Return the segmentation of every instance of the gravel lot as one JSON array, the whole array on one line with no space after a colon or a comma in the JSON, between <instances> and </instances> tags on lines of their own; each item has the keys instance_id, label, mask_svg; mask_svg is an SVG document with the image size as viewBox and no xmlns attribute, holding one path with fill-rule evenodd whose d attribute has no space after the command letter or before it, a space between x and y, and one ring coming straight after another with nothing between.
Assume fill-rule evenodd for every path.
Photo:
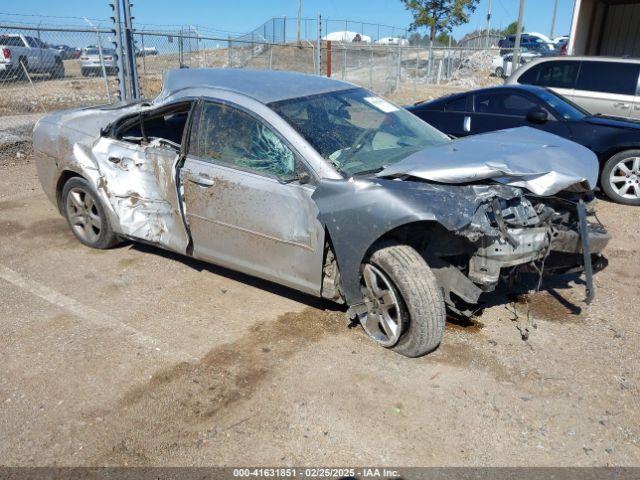
<instances>
[{"instance_id":1,"label":"gravel lot","mask_svg":"<svg viewBox=\"0 0 640 480\"><path fill-rule=\"evenodd\" d=\"M547 284L545 291L520 298L519 302L487 308L472 324L449 323L443 344L433 355L409 360L372 344L359 327L350 329L340 308L281 287L149 247L130 244L107 251L90 250L77 242L39 187L34 166L29 156L0 164L0 363L0 463L4 465L390 465L638 465L640 461L639 347L640 289L638 209L600 202L600 218L615 236L608 251L610 266L596 277L597 297L590 307L582 304L583 286L571 278ZM519 328L526 327L528 310L530 338L523 342Z\"/></svg>"}]
</instances>

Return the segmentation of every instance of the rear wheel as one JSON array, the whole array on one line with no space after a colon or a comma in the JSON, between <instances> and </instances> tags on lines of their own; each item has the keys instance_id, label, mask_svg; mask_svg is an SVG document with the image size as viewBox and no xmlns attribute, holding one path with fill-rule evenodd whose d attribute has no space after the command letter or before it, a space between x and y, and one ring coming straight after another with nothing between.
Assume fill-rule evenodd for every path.
<instances>
[{"instance_id":1,"label":"rear wheel","mask_svg":"<svg viewBox=\"0 0 640 480\"><path fill-rule=\"evenodd\" d=\"M605 163L601 176L601 184L604 191L609 198L616 202L629 205L640 205L640 150L629 150L617 154L612 157Z\"/></svg>"},{"instance_id":2,"label":"rear wheel","mask_svg":"<svg viewBox=\"0 0 640 480\"><path fill-rule=\"evenodd\" d=\"M496 77L500 78L504 78L504 71L503 67L497 67L495 71L495 73Z\"/></svg>"},{"instance_id":3,"label":"rear wheel","mask_svg":"<svg viewBox=\"0 0 640 480\"><path fill-rule=\"evenodd\" d=\"M442 293L432 272L424 260L415 249L405 245L394 245L378 249L362 267L362 289L368 311L359 317L361 325L368 335L381 345L405 356L416 357L429 353L439 345L443 336L445 320L445 306Z\"/></svg>"},{"instance_id":4,"label":"rear wheel","mask_svg":"<svg viewBox=\"0 0 640 480\"><path fill-rule=\"evenodd\" d=\"M65 216L72 231L78 240L85 245L98 249L106 249L118 243L118 239L112 229L103 207L95 191L85 179L78 177L73 177L64 185L62 196Z\"/></svg>"},{"instance_id":5,"label":"rear wheel","mask_svg":"<svg viewBox=\"0 0 640 480\"><path fill-rule=\"evenodd\" d=\"M64 66L62 61L60 58L56 58L54 67L50 73L50 75L52 79L56 79L63 78L65 74Z\"/></svg>"}]
</instances>

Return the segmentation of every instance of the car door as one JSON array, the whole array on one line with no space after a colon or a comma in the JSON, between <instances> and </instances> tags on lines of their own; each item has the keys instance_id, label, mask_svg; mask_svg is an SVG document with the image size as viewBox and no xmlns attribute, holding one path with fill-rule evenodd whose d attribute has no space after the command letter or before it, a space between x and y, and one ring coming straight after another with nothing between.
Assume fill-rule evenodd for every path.
<instances>
[{"instance_id":1,"label":"car door","mask_svg":"<svg viewBox=\"0 0 640 480\"><path fill-rule=\"evenodd\" d=\"M567 136L569 132L564 122L559 121L551 110L536 97L527 93L506 89L501 89L480 93L474 95L474 110L471 121L471 133L476 134L503 129L527 126L563 136ZM533 110L542 110L546 112L548 117L546 122L535 123L527 119L527 114Z\"/></svg>"},{"instance_id":2,"label":"car door","mask_svg":"<svg viewBox=\"0 0 640 480\"><path fill-rule=\"evenodd\" d=\"M561 95L571 100L573 99L577 79L580 68L580 61L574 60L551 60L538 63L528 68L521 74L517 77L517 83L522 84L536 85L549 88ZM517 71L514 75L518 75Z\"/></svg>"},{"instance_id":3,"label":"car door","mask_svg":"<svg viewBox=\"0 0 640 480\"><path fill-rule=\"evenodd\" d=\"M465 119L471 109L467 107L469 96L459 96L445 103L433 107L431 106L423 108L417 107L410 110L417 116L442 132L456 137L460 137L468 135L469 131L465 129L465 125L468 125L468 120L465 124Z\"/></svg>"},{"instance_id":4,"label":"car door","mask_svg":"<svg viewBox=\"0 0 640 480\"><path fill-rule=\"evenodd\" d=\"M300 183L301 174L313 180L313 175L304 162L283 137L262 119L238 105L214 101L204 101L194 121L188 154L180 174L184 195L185 210L193 245L193 253L195 257L292 287L316 295L320 294L324 240L324 231L317 218L318 212L315 202L310 198L315 188L309 183Z\"/></svg>"},{"instance_id":5,"label":"car door","mask_svg":"<svg viewBox=\"0 0 640 480\"><path fill-rule=\"evenodd\" d=\"M635 109L635 104L640 72L640 64L610 61L599 61L583 60L579 73L573 100L592 114L600 114L630 118L636 116L640 111Z\"/></svg>"},{"instance_id":6,"label":"car door","mask_svg":"<svg viewBox=\"0 0 640 480\"><path fill-rule=\"evenodd\" d=\"M27 57L29 69L30 71L38 73L42 73L44 69L42 63L42 52L37 43L35 37L26 36L25 38L28 44L28 49Z\"/></svg>"}]
</instances>

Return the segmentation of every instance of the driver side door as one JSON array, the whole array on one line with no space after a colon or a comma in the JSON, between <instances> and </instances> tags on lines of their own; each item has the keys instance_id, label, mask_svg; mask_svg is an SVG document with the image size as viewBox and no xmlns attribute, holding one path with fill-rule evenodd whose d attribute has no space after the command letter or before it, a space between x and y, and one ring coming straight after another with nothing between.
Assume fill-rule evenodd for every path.
<instances>
[{"instance_id":1,"label":"driver side door","mask_svg":"<svg viewBox=\"0 0 640 480\"><path fill-rule=\"evenodd\" d=\"M324 241L324 230L317 219L318 211L312 198L314 177L301 158L281 135L260 118L238 105L220 102L204 101L194 119L188 153L180 174L184 192L185 213L193 242L193 255L198 258L282 284L315 295L320 295ZM307 175L310 182L300 183L301 173Z\"/></svg>"}]
</instances>

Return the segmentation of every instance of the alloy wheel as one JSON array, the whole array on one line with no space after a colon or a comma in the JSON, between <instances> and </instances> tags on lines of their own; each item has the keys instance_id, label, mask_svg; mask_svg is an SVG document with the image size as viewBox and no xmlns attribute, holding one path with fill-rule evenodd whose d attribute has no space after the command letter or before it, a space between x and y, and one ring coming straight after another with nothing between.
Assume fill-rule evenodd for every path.
<instances>
[{"instance_id":1,"label":"alloy wheel","mask_svg":"<svg viewBox=\"0 0 640 480\"><path fill-rule=\"evenodd\" d=\"M402 322L400 305L396 294L390 280L381 270L370 264L365 264L362 273L364 285L362 286L367 312L360 316L360 322L365 331L377 342L386 347L391 347L397 343L402 332Z\"/></svg>"},{"instance_id":2,"label":"alloy wheel","mask_svg":"<svg viewBox=\"0 0 640 480\"><path fill-rule=\"evenodd\" d=\"M70 224L75 234L85 242L92 244L98 241L102 227L102 221L95 201L90 193L80 187L75 187L69 191L66 201L66 209Z\"/></svg>"},{"instance_id":3,"label":"alloy wheel","mask_svg":"<svg viewBox=\"0 0 640 480\"><path fill-rule=\"evenodd\" d=\"M609 176L609 180L611 187L614 192L622 197L630 199L640 199L640 157L630 157L622 160L612 169Z\"/></svg>"}]
</instances>

